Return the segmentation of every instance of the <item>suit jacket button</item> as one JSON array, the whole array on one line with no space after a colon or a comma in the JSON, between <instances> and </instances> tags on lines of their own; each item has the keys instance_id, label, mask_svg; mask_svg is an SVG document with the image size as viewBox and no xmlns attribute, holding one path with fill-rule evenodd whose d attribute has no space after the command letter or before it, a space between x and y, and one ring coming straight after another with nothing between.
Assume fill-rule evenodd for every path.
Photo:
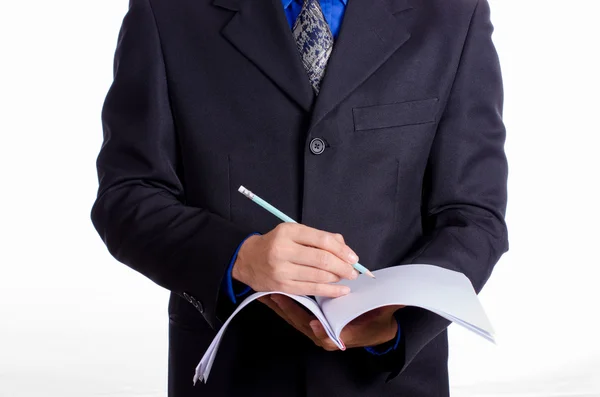
<instances>
[{"instance_id":1,"label":"suit jacket button","mask_svg":"<svg viewBox=\"0 0 600 397\"><path fill-rule=\"evenodd\" d=\"M196 300L193 296L190 296L190 302L196 309L202 313L203 313L203 306L200 301Z\"/></svg>"},{"instance_id":2,"label":"suit jacket button","mask_svg":"<svg viewBox=\"0 0 600 397\"><path fill-rule=\"evenodd\" d=\"M325 148L325 142L320 138L313 138L310 143L310 150L313 154L318 155L322 154L324 152Z\"/></svg>"}]
</instances>

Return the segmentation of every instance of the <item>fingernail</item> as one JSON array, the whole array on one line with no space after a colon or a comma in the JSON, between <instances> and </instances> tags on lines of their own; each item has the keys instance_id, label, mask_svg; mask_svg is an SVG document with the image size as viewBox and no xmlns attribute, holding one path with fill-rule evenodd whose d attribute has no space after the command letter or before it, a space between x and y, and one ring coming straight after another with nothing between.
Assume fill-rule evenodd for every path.
<instances>
[{"instance_id":1,"label":"fingernail","mask_svg":"<svg viewBox=\"0 0 600 397\"><path fill-rule=\"evenodd\" d=\"M341 290L342 294L345 295L349 294L351 291L349 287L343 287Z\"/></svg>"},{"instance_id":2,"label":"fingernail","mask_svg":"<svg viewBox=\"0 0 600 397\"><path fill-rule=\"evenodd\" d=\"M353 264L357 263L359 258L358 257L354 252L350 252L348 255L348 260L349 260L351 264Z\"/></svg>"},{"instance_id":3,"label":"fingernail","mask_svg":"<svg viewBox=\"0 0 600 397\"><path fill-rule=\"evenodd\" d=\"M359 274L358 271L354 270L353 270L351 275L351 279L353 280L358 278Z\"/></svg>"}]
</instances>

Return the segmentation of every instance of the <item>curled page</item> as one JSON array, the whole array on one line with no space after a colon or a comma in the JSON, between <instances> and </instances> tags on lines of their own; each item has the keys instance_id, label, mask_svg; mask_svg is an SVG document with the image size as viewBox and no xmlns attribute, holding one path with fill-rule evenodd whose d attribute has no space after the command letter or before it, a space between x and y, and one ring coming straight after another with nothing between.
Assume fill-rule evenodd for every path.
<instances>
[{"instance_id":1,"label":"curled page","mask_svg":"<svg viewBox=\"0 0 600 397\"><path fill-rule=\"evenodd\" d=\"M304 306L312 312L323 325L328 335L341 350L345 349L344 345L334 333L318 305L314 300L307 297L289 294L281 292L259 292L251 295L244 300L232 314L223 325L211 343L197 366L193 380L195 385L198 380L206 382L209 375L224 333L227 327L236 314L249 304L254 301L266 295L275 294L279 294L287 296L295 300L300 304Z\"/></svg>"},{"instance_id":2,"label":"curled page","mask_svg":"<svg viewBox=\"0 0 600 397\"><path fill-rule=\"evenodd\" d=\"M419 307L433 312L468 329L489 340L494 342L494 331L482 307L470 281L464 274L437 266L425 264L397 266L374 271L375 279L362 275L357 280L344 280L339 283L350 287L352 292L345 296L333 299L317 297L317 301L335 335L339 335L344 327L355 318L376 308L391 305L402 305Z\"/></svg>"}]
</instances>

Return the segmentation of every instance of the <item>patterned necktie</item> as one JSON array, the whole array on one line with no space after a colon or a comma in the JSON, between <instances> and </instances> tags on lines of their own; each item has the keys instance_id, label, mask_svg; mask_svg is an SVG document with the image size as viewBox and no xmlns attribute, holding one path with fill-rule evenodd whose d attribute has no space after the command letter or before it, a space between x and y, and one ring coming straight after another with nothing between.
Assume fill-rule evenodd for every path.
<instances>
[{"instance_id":1,"label":"patterned necktie","mask_svg":"<svg viewBox=\"0 0 600 397\"><path fill-rule=\"evenodd\" d=\"M327 22L325 19L318 0L305 0L293 27L293 34L303 61L303 64L313 88L317 94L319 93L321 81L325 73L326 66L332 51L334 39Z\"/></svg>"}]
</instances>

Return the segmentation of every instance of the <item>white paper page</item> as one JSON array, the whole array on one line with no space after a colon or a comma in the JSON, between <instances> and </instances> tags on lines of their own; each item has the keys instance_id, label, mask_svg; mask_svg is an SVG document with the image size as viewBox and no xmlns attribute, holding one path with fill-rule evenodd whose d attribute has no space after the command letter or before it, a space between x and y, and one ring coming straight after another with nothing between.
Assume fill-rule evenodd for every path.
<instances>
[{"instance_id":1,"label":"white paper page","mask_svg":"<svg viewBox=\"0 0 600 397\"><path fill-rule=\"evenodd\" d=\"M273 294L279 294L287 296L297 301L311 311L323 325L327 333L340 348L345 348L336 336L316 302L308 297L288 294L280 292L261 292L252 294L243 301L227 320L223 325L209 346L196 368L195 375L193 379L194 384L199 380L206 382L217 354L220 343L227 327L236 314L249 304L263 296Z\"/></svg>"},{"instance_id":2,"label":"white paper page","mask_svg":"<svg viewBox=\"0 0 600 397\"><path fill-rule=\"evenodd\" d=\"M437 312L437 314L479 335L485 339L495 344L497 343L496 339L494 334L489 334L487 331L476 326L465 322L460 319L443 312ZM436 311L429 309L434 312Z\"/></svg>"},{"instance_id":3,"label":"white paper page","mask_svg":"<svg viewBox=\"0 0 600 397\"><path fill-rule=\"evenodd\" d=\"M473 331L482 336L487 335L486 339L493 340L494 331L468 278L461 273L449 270L436 266L424 264L391 267L375 271L376 280L362 274L357 280L344 280L339 283L349 286L351 290L351 294L338 298L317 298L322 310L333 329L334 333L338 338L341 331L346 324L358 316L376 308L389 305L402 305L419 307L432 311ZM477 333L476 329L483 331Z\"/></svg>"}]
</instances>

